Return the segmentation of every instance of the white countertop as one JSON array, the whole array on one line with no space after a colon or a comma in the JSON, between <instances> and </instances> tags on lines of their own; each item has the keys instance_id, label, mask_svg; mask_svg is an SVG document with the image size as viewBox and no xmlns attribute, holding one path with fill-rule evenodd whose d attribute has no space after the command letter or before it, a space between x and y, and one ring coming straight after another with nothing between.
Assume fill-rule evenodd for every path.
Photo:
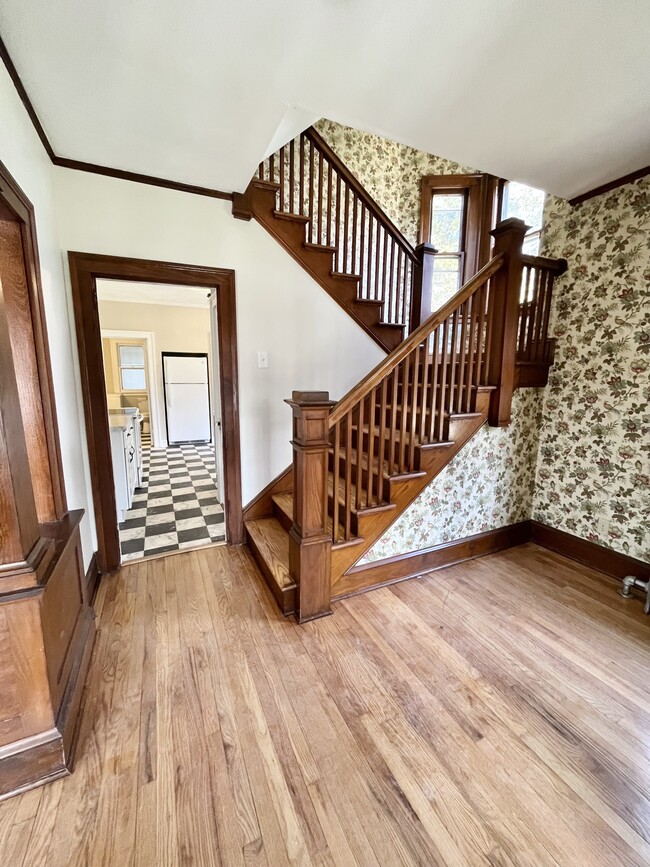
<instances>
[{"instance_id":1,"label":"white countertop","mask_svg":"<svg viewBox=\"0 0 650 867\"><path fill-rule=\"evenodd\" d=\"M111 412L109 415L109 426L111 430L125 430L132 425L133 420L133 416L120 413Z\"/></svg>"}]
</instances>

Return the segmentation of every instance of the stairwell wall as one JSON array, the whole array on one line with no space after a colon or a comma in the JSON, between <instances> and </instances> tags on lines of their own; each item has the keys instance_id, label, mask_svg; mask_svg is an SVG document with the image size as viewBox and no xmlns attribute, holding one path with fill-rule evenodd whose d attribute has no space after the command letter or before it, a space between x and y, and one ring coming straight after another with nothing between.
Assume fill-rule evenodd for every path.
<instances>
[{"instance_id":1,"label":"stairwell wall","mask_svg":"<svg viewBox=\"0 0 650 867\"><path fill-rule=\"evenodd\" d=\"M574 206L549 196L545 211L542 255L567 258L569 268L555 290L550 329L557 339L556 357L544 395L533 517L540 521L650 563L650 176Z\"/></svg>"},{"instance_id":2,"label":"stairwell wall","mask_svg":"<svg viewBox=\"0 0 650 867\"><path fill-rule=\"evenodd\" d=\"M542 389L526 389L516 392L513 404L513 421L509 428L482 428L431 484L427 486L384 535L366 554L360 562L369 562L415 551L531 518L537 458L539 420L542 396ZM420 181L423 176L437 174L471 174L477 170L422 151L323 119L315 125L318 131L396 224L411 243L417 244L420 215Z\"/></svg>"}]
</instances>

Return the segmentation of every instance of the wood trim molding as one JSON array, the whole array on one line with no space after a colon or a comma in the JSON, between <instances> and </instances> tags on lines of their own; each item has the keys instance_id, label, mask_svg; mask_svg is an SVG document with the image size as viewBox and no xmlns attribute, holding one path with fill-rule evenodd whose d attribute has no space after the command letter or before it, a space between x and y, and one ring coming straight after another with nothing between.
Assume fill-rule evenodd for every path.
<instances>
[{"instance_id":1,"label":"wood trim molding","mask_svg":"<svg viewBox=\"0 0 650 867\"><path fill-rule=\"evenodd\" d=\"M346 592L331 598L337 601L369 590L399 582L466 561L517 546L530 541L618 580L631 574L644 580L650 580L650 564L533 520L526 520L521 522L424 549L361 565L353 566L346 574Z\"/></svg>"},{"instance_id":2,"label":"wood trim molding","mask_svg":"<svg viewBox=\"0 0 650 867\"><path fill-rule=\"evenodd\" d=\"M104 278L200 286L217 289L217 314L219 341L224 457L224 491L227 541L231 544L244 544L241 491L241 467L239 422L235 279L233 270L156 261L74 252L68 253L77 340L98 541L97 557L100 573L112 572L120 566L120 552L111 457L99 317L96 290L96 278Z\"/></svg>"},{"instance_id":3,"label":"wood trim molding","mask_svg":"<svg viewBox=\"0 0 650 867\"><path fill-rule=\"evenodd\" d=\"M587 540L537 521L530 520L530 540L550 550L554 551L614 578L621 580L627 575L632 574L644 580L650 580L650 564L616 551L606 546Z\"/></svg>"},{"instance_id":4,"label":"wood trim molding","mask_svg":"<svg viewBox=\"0 0 650 867\"><path fill-rule=\"evenodd\" d=\"M422 550L352 567L346 574L346 585L349 589L341 595L332 597L332 601L343 599L373 589L395 583L468 560L483 556L525 543L530 539L529 520L427 548Z\"/></svg>"},{"instance_id":5,"label":"wood trim molding","mask_svg":"<svg viewBox=\"0 0 650 867\"><path fill-rule=\"evenodd\" d=\"M68 158L56 154L38 117L33 105L4 43L0 37L0 56L10 76L20 98L39 138L52 163L57 166L160 187L193 194L231 201L234 193L220 190L157 177Z\"/></svg>"},{"instance_id":6,"label":"wood trim molding","mask_svg":"<svg viewBox=\"0 0 650 867\"><path fill-rule=\"evenodd\" d=\"M637 170L594 188L568 200L570 205L574 206L590 199L611 191L620 187L638 180L650 174L650 165Z\"/></svg>"},{"instance_id":7,"label":"wood trim molding","mask_svg":"<svg viewBox=\"0 0 650 867\"><path fill-rule=\"evenodd\" d=\"M88 604L92 606L94 602L95 595L98 588L100 576L101 575L98 564L97 552L94 552L85 575L85 582Z\"/></svg>"}]
</instances>

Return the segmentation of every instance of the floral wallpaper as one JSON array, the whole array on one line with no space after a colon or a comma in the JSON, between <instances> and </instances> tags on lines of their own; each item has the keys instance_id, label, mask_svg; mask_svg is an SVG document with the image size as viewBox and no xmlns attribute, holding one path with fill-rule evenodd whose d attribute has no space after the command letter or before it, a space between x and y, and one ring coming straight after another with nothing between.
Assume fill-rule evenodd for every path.
<instances>
[{"instance_id":1,"label":"floral wallpaper","mask_svg":"<svg viewBox=\"0 0 650 867\"><path fill-rule=\"evenodd\" d=\"M360 562L369 562L432 546L528 519L531 514L537 455L537 435L541 405L541 389L522 389L516 393L513 403L513 421L509 428L492 428L485 425L428 486L366 554Z\"/></svg>"},{"instance_id":2,"label":"floral wallpaper","mask_svg":"<svg viewBox=\"0 0 650 867\"><path fill-rule=\"evenodd\" d=\"M557 339L557 351L543 405L537 473L532 516L542 522L646 561L650 558L650 176L573 207L566 202L548 197L541 254L568 259L568 273L556 286L551 328Z\"/></svg>"},{"instance_id":3,"label":"floral wallpaper","mask_svg":"<svg viewBox=\"0 0 650 867\"><path fill-rule=\"evenodd\" d=\"M641 559L650 559L650 181L646 178L574 207L554 197L547 197L541 255L568 259L568 273L556 284L550 331L557 337L556 359L547 389L524 389L515 394L512 425L505 429L483 428L389 529L360 562L373 561L460 538L531 517ZM412 243L417 243L420 206L419 178L427 174L472 173L472 168L322 119L316 128Z\"/></svg>"},{"instance_id":4,"label":"floral wallpaper","mask_svg":"<svg viewBox=\"0 0 650 867\"><path fill-rule=\"evenodd\" d=\"M477 171L452 161L376 136L323 119L314 125L316 129L385 211L409 241L414 245L418 243L420 212L420 181L423 176L438 174L467 174Z\"/></svg>"}]
</instances>

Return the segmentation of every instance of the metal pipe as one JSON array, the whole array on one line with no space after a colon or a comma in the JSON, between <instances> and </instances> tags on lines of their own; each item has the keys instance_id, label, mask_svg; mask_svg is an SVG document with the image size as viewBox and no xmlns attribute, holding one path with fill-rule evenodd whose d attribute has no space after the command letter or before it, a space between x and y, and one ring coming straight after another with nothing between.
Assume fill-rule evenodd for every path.
<instances>
[{"instance_id":1,"label":"metal pipe","mask_svg":"<svg viewBox=\"0 0 650 867\"><path fill-rule=\"evenodd\" d=\"M628 575L623 578L622 586L618 593L625 598L632 598L634 589L640 590L646 594L644 609L646 615L650 614L650 580L645 581L632 575Z\"/></svg>"}]
</instances>

